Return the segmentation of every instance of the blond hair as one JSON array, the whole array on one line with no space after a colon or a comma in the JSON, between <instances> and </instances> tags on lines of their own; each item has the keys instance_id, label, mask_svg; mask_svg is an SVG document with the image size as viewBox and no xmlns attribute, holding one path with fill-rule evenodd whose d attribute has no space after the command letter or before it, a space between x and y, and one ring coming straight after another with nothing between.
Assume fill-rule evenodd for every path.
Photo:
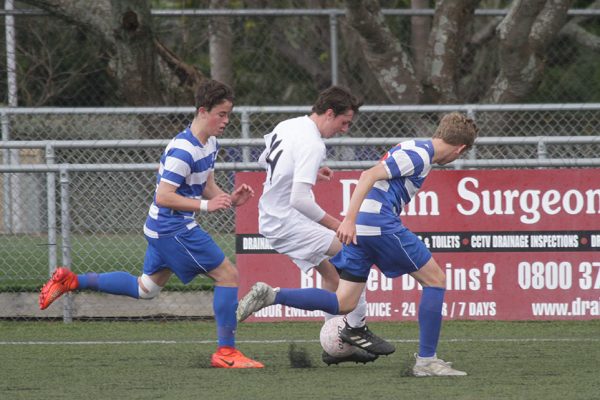
<instances>
[{"instance_id":1,"label":"blond hair","mask_svg":"<svg viewBox=\"0 0 600 400\"><path fill-rule=\"evenodd\" d=\"M432 138L440 138L445 142L452 145L466 145L467 150L473 146L473 145L478 133L478 129L474 121L463 114L458 112L453 112L443 116Z\"/></svg>"}]
</instances>

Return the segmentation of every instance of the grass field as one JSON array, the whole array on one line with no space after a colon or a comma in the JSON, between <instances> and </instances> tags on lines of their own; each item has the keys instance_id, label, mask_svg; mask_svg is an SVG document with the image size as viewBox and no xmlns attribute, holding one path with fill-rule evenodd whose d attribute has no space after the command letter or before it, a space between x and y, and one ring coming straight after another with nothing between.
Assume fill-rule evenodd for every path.
<instances>
[{"instance_id":1,"label":"grass field","mask_svg":"<svg viewBox=\"0 0 600 400\"><path fill-rule=\"evenodd\" d=\"M90 271L103 272L118 270L123 270L136 274L140 274L146 248L146 240L141 232L137 234L89 235L72 235L71 246L72 269L79 274ZM44 235L0 235L0 292L27 292L36 291L48 279L48 238ZM197 279L185 286L176 279L172 279L166 287L170 290L199 290L212 288L212 282L208 279ZM231 234L216 234L213 238L231 260L235 263L235 236ZM61 243L57 246L58 263L61 264Z\"/></svg>"},{"instance_id":2,"label":"grass field","mask_svg":"<svg viewBox=\"0 0 600 400\"><path fill-rule=\"evenodd\" d=\"M222 370L209 368L209 358L215 347L215 322L77 322L70 324L59 322L0 322L0 398L5 399L262 399L393 399L600 399L600 320L589 321L537 322L445 322L439 347L439 356L453 362L456 368L469 372L468 377L417 378L407 375L417 347L417 325L413 323L372 323L372 329L396 344L397 352L368 365L346 364L328 367L320 361L321 350L317 340L321 323L301 323L241 324L238 331L238 347L248 355L265 362L265 370ZM292 343L300 353L305 352L311 366L293 368L288 355Z\"/></svg>"}]
</instances>

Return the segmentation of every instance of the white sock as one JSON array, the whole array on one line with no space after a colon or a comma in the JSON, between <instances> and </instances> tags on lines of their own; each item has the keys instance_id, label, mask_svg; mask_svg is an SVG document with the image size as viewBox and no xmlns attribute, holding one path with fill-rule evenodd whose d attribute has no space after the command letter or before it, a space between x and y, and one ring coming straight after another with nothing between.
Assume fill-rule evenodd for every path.
<instances>
[{"instance_id":1,"label":"white sock","mask_svg":"<svg viewBox=\"0 0 600 400\"><path fill-rule=\"evenodd\" d=\"M366 298L366 285L360 297L357 305L355 309L351 312L346 315L346 319L350 327L357 328L365 326L366 320L367 305Z\"/></svg>"},{"instance_id":2,"label":"white sock","mask_svg":"<svg viewBox=\"0 0 600 400\"><path fill-rule=\"evenodd\" d=\"M421 361L419 362L425 363L437 359L437 354L432 355L434 356L428 357L422 357L417 355L417 362Z\"/></svg>"},{"instance_id":3,"label":"white sock","mask_svg":"<svg viewBox=\"0 0 600 400\"><path fill-rule=\"evenodd\" d=\"M325 322L326 322L331 319L337 316L338 315L331 314L324 312L324 318Z\"/></svg>"}]
</instances>

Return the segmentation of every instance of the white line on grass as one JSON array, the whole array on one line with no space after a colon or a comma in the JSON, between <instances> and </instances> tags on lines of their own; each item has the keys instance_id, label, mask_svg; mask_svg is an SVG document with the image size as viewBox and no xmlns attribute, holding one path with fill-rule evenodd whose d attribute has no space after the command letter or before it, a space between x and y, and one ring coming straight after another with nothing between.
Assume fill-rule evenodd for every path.
<instances>
[{"instance_id":1,"label":"white line on grass","mask_svg":"<svg viewBox=\"0 0 600 400\"><path fill-rule=\"evenodd\" d=\"M0 345L118 345L173 344L214 344L217 340L137 340L127 341L99 340L97 341L0 341ZM441 339L440 342L453 342L457 343L472 342L570 342L599 342L600 338L486 338L479 339L459 338L453 339ZM319 340L305 340L301 339L297 340L282 339L278 340L237 340L236 343L257 344L305 343L317 343ZM388 339L389 342L402 343L417 343L418 339Z\"/></svg>"}]
</instances>

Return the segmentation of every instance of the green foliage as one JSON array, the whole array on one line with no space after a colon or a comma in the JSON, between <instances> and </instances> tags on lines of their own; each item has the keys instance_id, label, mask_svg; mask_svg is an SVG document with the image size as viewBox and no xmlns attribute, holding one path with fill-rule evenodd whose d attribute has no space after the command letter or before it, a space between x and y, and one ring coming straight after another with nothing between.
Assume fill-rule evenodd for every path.
<instances>
[{"instance_id":1,"label":"green foliage","mask_svg":"<svg viewBox=\"0 0 600 400\"><path fill-rule=\"evenodd\" d=\"M570 56L565 57L564 53L557 59L555 52L549 52L549 61L538 89L529 97L528 102L539 103L549 102L553 103L574 102L600 102L600 96L600 62L600 54L589 51L569 42L569 47L561 45L561 48L569 48Z\"/></svg>"},{"instance_id":2,"label":"green foliage","mask_svg":"<svg viewBox=\"0 0 600 400\"><path fill-rule=\"evenodd\" d=\"M295 17L245 16L232 18L234 78L237 104L254 105L292 105L312 103L317 92L330 81L331 51L329 47L328 16ZM112 49L88 32L51 15L16 17L19 105L27 106L126 106L119 97L119 87L110 64ZM600 63L598 52L581 48L567 39L559 39L547 53L548 64L538 89L527 98L526 102L597 102L599 97L600 80L596 66ZM210 76L210 60L208 40L208 16L181 16L177 17L152 17L155 36L183 61L198 68L205 76ZM356 48L344 49L348 44L342 34L343 17L339 17L338 28L339 62L347 64L338 68L342 82L363 94L369 103L386 103L386 98L367 71L364 61L357 57ZM342 0L315 2L302 1L258 2L249 3L238 0L227 3L227 7L234 9L259 7L284 8L343 8L346 4ZM210 0L152 0L149 5L154 9L208 9ZM386 21L390 29L407 51L410 37L410 18L403 16L387 16ZM310 69L285 56L274 43L276 32L285 37L285 43L319 67ZM582 27L592 34L600 35L600 19L596 16L577 17ZM386 0L380 2L381 8L410 8L411 0ZM478 8L507 8L512 2L508 0L479 1ZM0 74L0 103L7 101L6 74ZM586 8L593 4L594 0L576 0L572 8ZM0 52L0 70L6 70L5 41ZM482 87L482 82L469 82L470 87ZM465 101L478 101L478 97L470 96ZM490 17L477 17L478 21L486 21ZM435 7L435 2L431 0L428 7ZM474 54L464 54L466 60ZM469 90L474 94L481 91Z\"/></svg>"},{"instance_id":3,"label":"green foliage","mask_svg":"<svg viewBox=\"0 0 600 400\"><path fill-rule=\"evenodd\" d=\"M23 106L92 106L115 105L115 83L107 73L108 54L102 44L98 39L78 27L49 16L18 19L16 43L18 88L19 104Z\"/></svg>"}]
</instances>

